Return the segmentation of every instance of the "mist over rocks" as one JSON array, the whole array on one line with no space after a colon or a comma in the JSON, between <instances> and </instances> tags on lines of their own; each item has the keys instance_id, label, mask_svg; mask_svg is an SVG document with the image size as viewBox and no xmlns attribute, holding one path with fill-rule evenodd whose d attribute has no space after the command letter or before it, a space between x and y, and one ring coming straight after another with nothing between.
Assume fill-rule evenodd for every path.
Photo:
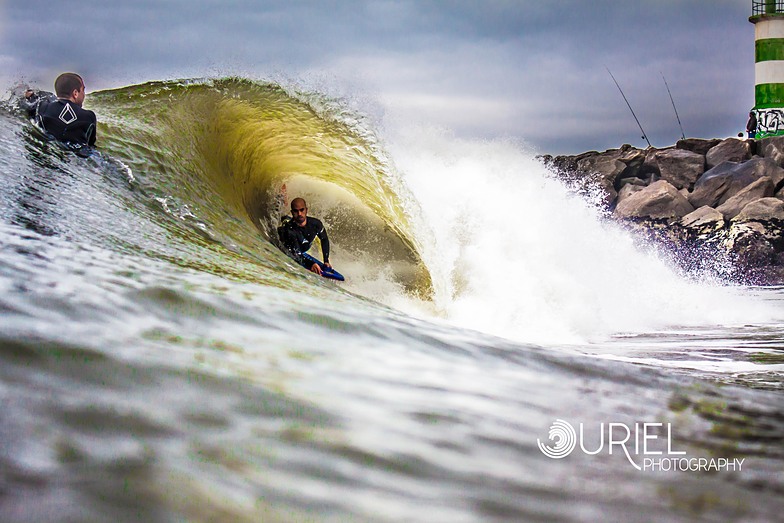
<instances>
[{"instance_id":1,"label":"mist over rocks","mask_svg":"<svg viewBox=\"0 0 784 523\"><path fill-rule=\"evenodd\" d=\"M608 216L633 231L640 241L660 245L687 272L711 273L733 282L758 285L784 285L784 136L759 140L730 138L722 140L690 138L679 141L671 147L639 149L627 144L603 152L591 151L576 155L553 156L547 155L539 157L555 176L565 181L568 186L604 208Z\"/></svg>"}]
</instances>

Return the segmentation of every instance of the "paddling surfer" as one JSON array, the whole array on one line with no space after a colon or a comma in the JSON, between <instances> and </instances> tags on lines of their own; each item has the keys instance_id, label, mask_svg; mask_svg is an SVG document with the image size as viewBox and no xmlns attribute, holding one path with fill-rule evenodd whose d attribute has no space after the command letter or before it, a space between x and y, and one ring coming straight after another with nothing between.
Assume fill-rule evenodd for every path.
<instances>
[{"instance_id":1,"label":"paddling surfer","mask_svg":"<svg viewBox=\"0 0 784 523\"><path fill-rule=\"evenodd\" d=\"M93 146L96 141L96 130L97 120L95 112L81 108L85 98L85 85L81 76L74 73L62 73L55 81L55 90L56 96L46 92L38 92L28 89L25 93L25 99L22 103L30 118L34 117L37 123L48 134L58 141Z\"/></svg>"},{"instance_id":2,"label":"paddling surfer","mask_svg":"<svg viewBox=\"0 0 784 523\"><path fill-rule=\"evenodd\" d=\"M288 253L298 263L307 269L317 274L322 275L322 268L316 263L311 262L304 254L309 250L316 237L320 240L324 266L331 268L329 257L330 244L326 230L323 224L319 219L307 216L308 208L304 199L299 197L292 200L291 205L291 220L286 217L278 229L278 235L281 242Z\"/></svg>"}]
</instances>

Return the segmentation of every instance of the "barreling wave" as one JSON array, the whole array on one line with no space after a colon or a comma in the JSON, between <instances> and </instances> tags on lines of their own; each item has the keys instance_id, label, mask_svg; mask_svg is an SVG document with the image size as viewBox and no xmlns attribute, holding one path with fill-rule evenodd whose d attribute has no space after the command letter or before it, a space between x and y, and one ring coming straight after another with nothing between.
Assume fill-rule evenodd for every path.
<instances>
[{"instance_id":1,"label":"barreling wave","mask_svg":"<svg viewBox=\"0 0 784 523\"><path fill-rule=\"evenodd\" d=\"M94 241L114 251L168 262L190 269L246 282L283 287L332 299L343 290L401 311L523 341L575 343L630 332L645 332L671 325L701 325L722 315L724 323L746 321L734 294L683 280L656 256L638 251L626 233L605 225L592 208L575 200L526 149L509 142L471 142L406 124L398 137L386 135L382 151L371 128L356 113L317 93L295 93L275 84L227 78L154 82L89 94L89 106L99 114L99 155L73 162L31 134L22 142L11 136L25 129L21 119L10 119L0 129L0 140L9 135L6 174L9 221ZM286 209L286 197L303 196L309 203L311 214L324 220L329 230L334 262L349 281L340 287L308 275L273 245L276 224ZM617 267L633 267L648 276L619 286Z\"/></svg>"},{"instance_id":2,"label":"barreling wave","mask_svg":"<svg viewBox=\"0 0 784 523\"><path fill-rule=\"evenodd\" d=\"M596 519L629 520L654 511L667 521L692 518L772 520L781 513L781 371L781 291L770 294L774 320L767 323L759 300L686 287L652 257L637 252L621 230L607 230L588 207L571 198L531 155L513 144L463 141L403 122L398 144L385 133L385 146L420 208L411 203L363 125L316 95L293 95L275 85L228 80L151 83L91 94L87 102L99 113L99 153L81 159L40 138L19 115L0 110L0 389L3 448L0 458L0 520L9 522L61 520L316 521L480 521ZM631 476L629 460L569 455L575 445L572 422L602 427L608 419L632 428L647 420L671 421L677 449L697 458L724 449L752 464L741 471L675 475L678 489L662 489L664 472ZM281 186L308 198L314 215L326 219L335 247L335 260L351 280L341 286L306 273L268 241L279 214ZM386 292L395 279L422 295L433 288L431 301L447 321L423 321L395 309L413 293L359 292L373 285ZM385 273L351 287L364 269ZM564 347L564 341L588 336L598 340ZM712 386L703 376L734 386ZM600 336L632 331L619 339Z\"/></svg>"},{"instance_id":3,"label":"barreling wave","mask_svg":"<svg viewBox=\"0 0 784 523\"><path fill-rule=\"evenodd\" d=\"M271 241L288 197L301 196L308 200L311 214L322 219L328 226L335 259L375 271L382 269L409 292L426 298L431 293L430 279L410 224L412 201L377 147L371 134L355 119L347 118L327 103L317 105L275 84L229 78L225 79L154 82L90 94L89 105L101 115L99 131L102 150L128 164L140 182L177 201L190 203L189 211L208 224L216 237L231 236L233 243L253 230Z\"/></svg>"}]
</instances>

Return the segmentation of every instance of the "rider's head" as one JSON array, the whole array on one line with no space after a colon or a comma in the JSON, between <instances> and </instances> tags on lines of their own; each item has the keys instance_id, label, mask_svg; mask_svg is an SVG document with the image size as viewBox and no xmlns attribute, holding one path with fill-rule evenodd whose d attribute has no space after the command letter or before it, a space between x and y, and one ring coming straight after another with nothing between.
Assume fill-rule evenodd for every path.
<instances>
[{"instance_id":1,"label":"rider's head","mask_svg":"<svg viewBox=\"0 0 784 523\"><path fill-rule=\"evenodd\" d=\"M299 197L292 200L291 205L291 213L293 219L297 225L304 226L307 220L307 205L304 199Z\"/></svg>"},{"instance_id":2,"label":"rider's head","mask_svg":"<svg viewBox=\"0 0 784 523\"><path fill-rule=\"evenodd\" d=\"M75 73L63 73L55 80L55 91L58 98L67 99L79 105L83 103L85 96L85 87L82 77Z\"/></svg>"}]
</instances>

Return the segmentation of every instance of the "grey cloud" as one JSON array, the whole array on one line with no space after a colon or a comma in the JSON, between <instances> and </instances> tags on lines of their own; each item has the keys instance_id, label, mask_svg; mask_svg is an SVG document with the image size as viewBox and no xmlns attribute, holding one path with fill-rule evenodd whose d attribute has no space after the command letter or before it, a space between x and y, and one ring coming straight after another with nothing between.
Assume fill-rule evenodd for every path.
<instances>
[{"instance_id":1,"label":"grey cloud","mask_svg":"<svg viewBox=\"0 0 784 523\"><path fill-rule=\"evenodd\" d=\"M132 82L188 76L240 74L263 78L278 70L293 78L303 74L335 75L342 82L396 103L421 117L429 117L463 135L494 136L522 136L545 152L570 152L615 146L628 141L640 146L639 130L603 66L610 65L655 144L671 144L680 133L659 72L666 74L688 135L725 136L742 127L753 100L753 26L746 21L751 6L735 0L692 1L688 0L628 0L476 1L228 1L185 0L120 2L84 0L74 9L62 9L42 0L0 4L5 24L1 34L5 84L20 71L48 86L57 70L71 69L84 73L91 89L113 87Z\"/></svg>"}]
</instances>

